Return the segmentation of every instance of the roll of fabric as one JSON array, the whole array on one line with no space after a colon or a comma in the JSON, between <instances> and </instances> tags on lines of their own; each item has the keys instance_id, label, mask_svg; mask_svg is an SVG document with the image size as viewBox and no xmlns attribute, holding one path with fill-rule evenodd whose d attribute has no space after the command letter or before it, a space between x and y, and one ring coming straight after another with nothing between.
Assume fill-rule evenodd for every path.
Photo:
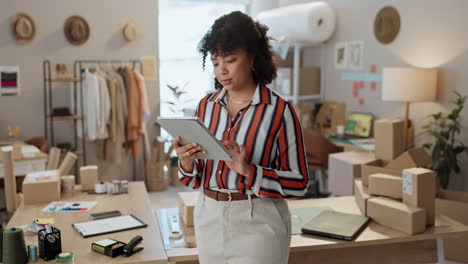
<instances>
[{"instance_id":1,"label":"roll of fabric","mask_svg":"<svg viewBox=\"0 0 468 264\"><path fill-rule=\"evenodd\" d=\"M74 153L70 152L69 151L60 165L59 169L60 173L60 176L68 174L74 165L77 159L77 157Z\"/></svg>"},{"instance_id":2,"label":"roll of fabric","mask_svg":"<svg viewBox=\"0 0 468 264\"><path fill-rule=\"evenodd\" d=\"M309 43L314 44L323 42L329 39L335 31L336 21L336 14L333 8L326 2L312 2L310 3L296 4L264 11L259 13L256 18L258 20L269 27L268 35L282 42L291 43Z\"/></svg>"},{"instance_id":3,"label":"roll of fabric","mask_svg":"<svg viewBox=\"0 0 468 264\"><path fill-rule=\"evenodd\" d=\"M27 264L28 260L23 232L22 228L13 228L4 230L3 235L3 263Z\"/></svg>"},{"instance_id":4,"label":"roll of fabric","mask_svg":"<svg viewBox=\"0 0 468 264\"><path fill-rule=\"evenodd\" d=\"M60 156L60 152L61 152L59 148L54 147L52 148L51 148L49 152L49 156L47 166L47 170L55 170L58 168Z\"/></svg>"},{"instance_id":5,"label":"roll of fabric","mask_svg":"<svg viewBox=\"0 0 468 264\"><path fill-rule=\"evenodd\" d=\"M4 182L5 188L6 206L8 213L14 213L17 207L16 179L14 171L13 156L13 146L6 146L1 148L0 147L0 152L2 156L2 160L4 165Z\"/></svg>"}]
</instances>

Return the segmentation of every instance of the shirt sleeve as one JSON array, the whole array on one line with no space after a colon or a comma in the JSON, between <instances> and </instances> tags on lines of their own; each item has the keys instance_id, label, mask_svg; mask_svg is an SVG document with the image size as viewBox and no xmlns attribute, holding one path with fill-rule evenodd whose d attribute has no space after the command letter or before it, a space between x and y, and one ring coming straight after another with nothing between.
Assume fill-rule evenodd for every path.
<instances>
[{"instance_id":1,"label":"shirt sleeve","mask_svg":"<svg viewBox=\"0 0 468 264\"><path fill-rule=\"evenodd\" d=\"M179 171L178 169L179 180L186 186L190 188L196 189L200 188L200 182L201 176L199 172L197 164L199 163L197 159L194 162L194 168L192 172L190 173L187 172L183 169L179 159L178 164Z\"/></svg>"},{"instance_id":2,"label":"shirt sleeve","mask_svg":"<svg viewBox=\"0 0 468 264\"><path fill-rule=\"evenodd\" d=\"M308 180L308 172L305 149L303 138L302 128L292 105L288 102L283 115L282 123L279 131L277 145L278 169L274 169L260 166L255 164L250 164L250 176L246 181L246 189L251 189L258 197L287 198L295 198L304 196L307 190Z\"/></svg>"}]
</instances>

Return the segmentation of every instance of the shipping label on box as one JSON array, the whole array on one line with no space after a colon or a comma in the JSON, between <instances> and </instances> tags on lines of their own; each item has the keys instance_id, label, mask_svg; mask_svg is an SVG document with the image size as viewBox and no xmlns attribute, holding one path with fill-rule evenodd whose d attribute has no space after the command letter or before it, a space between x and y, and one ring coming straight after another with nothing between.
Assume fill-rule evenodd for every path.
<instances>
[{"instance_id":1,"label":"shipping label on box","mask_svg":"<svg viewBox=\"0 0 468 264\"><path fill-rule=\"evenodd\" d=\"M413 178L411 173L403 171L402 182L402 191L404 194L411 195L413 194Z\"/></svg>"},{"instance_id":2,"label":"shipping label on box","mask_svg":"<svg viewBox=\"0 0 468 264\"><path fill-rule=\"evenodd\" d=\"M405 169L402 174L406 176L405 185L407 186L404 191L402 197L404 203L412 205L421 208L425 209L426 213L426 217L427 225L434 225L435 221L435 206L436 184L436 176L435 172L424 168L413 168L409 169Z\"/></svg>"}]
</instances>

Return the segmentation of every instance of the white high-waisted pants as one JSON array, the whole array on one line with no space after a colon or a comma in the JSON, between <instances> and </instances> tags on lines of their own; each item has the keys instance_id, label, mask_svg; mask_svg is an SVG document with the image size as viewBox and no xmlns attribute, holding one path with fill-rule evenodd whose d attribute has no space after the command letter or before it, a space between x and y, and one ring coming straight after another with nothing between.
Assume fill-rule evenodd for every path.
<instances>
[{"instance_id":1,"label":"white high-waisted pants","mask_svg":"<svg viewBox=\"0 0 468 264\"><path fill-rule=\"evenodd\" d=\"M291 219L289 209L286 201L282 199L264 198L241 200L228 202L215 200L204 195L202 190L194 210L196 240L199 253L199 260L201 264L286 264L288 260L291 237Z\"/></svg>"}]
</instances>

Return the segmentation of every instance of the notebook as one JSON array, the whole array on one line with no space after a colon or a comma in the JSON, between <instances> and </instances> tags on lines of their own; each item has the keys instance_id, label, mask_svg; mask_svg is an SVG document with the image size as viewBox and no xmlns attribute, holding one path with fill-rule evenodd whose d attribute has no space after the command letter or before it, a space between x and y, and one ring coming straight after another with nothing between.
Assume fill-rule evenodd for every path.
<instances>
[{"instance_id":1,"label":"notebook","mask_svg":"<svg viewBox=\"0 0 468 264\"><path fill-rule=\"evenodd\" d=\"M357 236L367 225L370 219L369 217L333 211L326 210L321 213L306 224L301 229L303 233L308 234L327 237L344 240L350 241L354 240Z\"/></svg>"}]
</instances>

